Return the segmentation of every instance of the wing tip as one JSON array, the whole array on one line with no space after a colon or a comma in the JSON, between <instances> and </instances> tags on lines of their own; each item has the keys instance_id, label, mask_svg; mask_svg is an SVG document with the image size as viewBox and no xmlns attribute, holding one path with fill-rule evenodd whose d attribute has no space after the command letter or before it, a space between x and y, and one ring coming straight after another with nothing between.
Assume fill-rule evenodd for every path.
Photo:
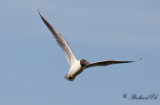
<instances>
[{"instance_id":1,"label":"wing tip","mask_svg":"<svg viewBox=\"0 0 160 105\"><path fill-rule=\"evenodd\" d=\"M136 61L141 61L143 59L141 58Z\"/></svg>"},{"instance_id":2,"label":"wing tip","mask_svg":"<svg viewBox=\"0 0 160 105\"><path fill-rule=\"evenodd\" d=\"M39 8L38 7L38 12L40 16L42 16Z\"/></svg>"},{"instance_id":3,"label":"wing tip","mask_svg":"<svg viewBox=\"0 0 160 105\"><path fill-rule=\"evenodd\" d=\"M135 61L131 61L127 63L133 62L137 62L142 60L142 58L139 59Z\"/></svg>"},{"instance_id":4,"label":"wing tip","mask_svg":"<svg viewBox=\"0 0 160 105\"><path fill-rule=\"evenodd\" d=\"M141 61L143 59L141 58L135 61L130 61L126 63L128 63Z\"/></svg>"}]
</instances>

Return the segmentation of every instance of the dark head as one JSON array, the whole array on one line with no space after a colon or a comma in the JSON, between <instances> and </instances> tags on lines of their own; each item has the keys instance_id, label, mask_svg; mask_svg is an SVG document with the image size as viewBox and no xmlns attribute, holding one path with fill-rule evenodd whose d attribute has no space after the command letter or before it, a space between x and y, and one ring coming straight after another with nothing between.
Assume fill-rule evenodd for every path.
<instances>
[{"instance_id":1,"label":"dark head","mask_svg":"<svg viewBox=\"0 0 160 105\"><path fill-rule=\"evenodd\" d=\"M81 66L83 67L87 64L89 63L84 59L81 59L80 62Z\"/></svg>"}]
</instances>

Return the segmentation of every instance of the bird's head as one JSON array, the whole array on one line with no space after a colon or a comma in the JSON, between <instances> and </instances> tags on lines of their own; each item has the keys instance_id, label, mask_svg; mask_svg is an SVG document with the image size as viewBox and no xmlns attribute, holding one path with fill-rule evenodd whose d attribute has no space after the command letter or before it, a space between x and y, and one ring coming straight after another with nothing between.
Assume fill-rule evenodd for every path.
<instances>
[{"instance_id":1,"label":"bird's head","mask_svg":"<svg viewBox=\"0 0 160 105\"><path fill-rule=\"evenodd\" d=\"M81 66L83 67L87 64L88 64L90 63L85 60L85 59L81 59L80 62Z\"/></svg>"}]
</instances>

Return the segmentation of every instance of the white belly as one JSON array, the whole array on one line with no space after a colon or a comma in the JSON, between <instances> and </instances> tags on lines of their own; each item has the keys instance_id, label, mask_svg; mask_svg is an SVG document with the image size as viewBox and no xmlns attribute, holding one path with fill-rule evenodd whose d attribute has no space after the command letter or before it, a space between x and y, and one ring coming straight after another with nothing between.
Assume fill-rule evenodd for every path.
<instances>
[{"instance_id":1,"label":"white belly","mask_svg":"<svg viewBox=\"0 0 160 105\"><path fill-rule=\"evenodd\" d=\"M80 61L77 61L76 63L72 65L68 73L68 75L74 78L83 71L83 69L81 65L80 66Z\"/></svg>"}]
</instances>

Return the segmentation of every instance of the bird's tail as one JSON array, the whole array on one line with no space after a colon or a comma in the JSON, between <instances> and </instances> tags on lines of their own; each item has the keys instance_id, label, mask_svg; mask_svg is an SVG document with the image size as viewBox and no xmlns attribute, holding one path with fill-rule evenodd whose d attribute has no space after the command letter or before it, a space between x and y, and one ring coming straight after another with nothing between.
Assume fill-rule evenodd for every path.
<instances>
[{"instance_id":1,"label":"bird's tail","mask_svg":"<svg viewBox=\"0 0 160 105\"><path fill-rule=\"evenodd\" d=\"M69 80L68 75L68 74L64 76L66 77L63 77L69 81L72 81L76 78L70 78Z\"/></svg>"}]
</instances>

